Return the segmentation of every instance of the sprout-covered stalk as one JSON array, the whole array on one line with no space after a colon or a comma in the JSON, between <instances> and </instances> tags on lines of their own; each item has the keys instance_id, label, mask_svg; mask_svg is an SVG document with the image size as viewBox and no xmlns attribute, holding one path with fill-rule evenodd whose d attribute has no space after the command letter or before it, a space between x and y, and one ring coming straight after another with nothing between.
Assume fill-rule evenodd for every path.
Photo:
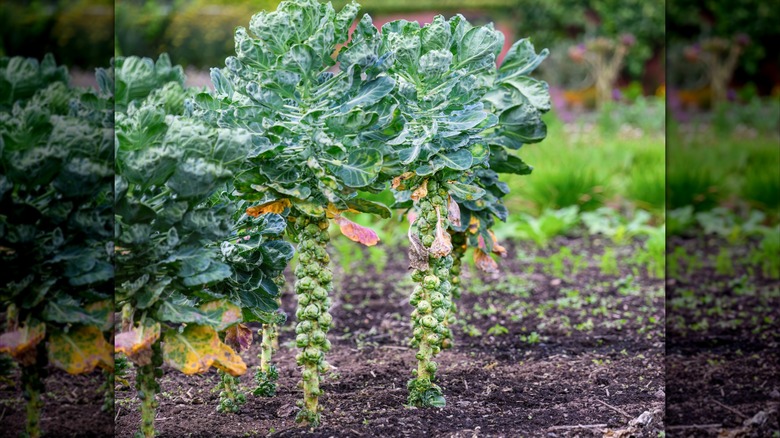
<instances>
[{"instance_id":1,"label":"sprout-covered stalk","mask_svg":"<svg viewBox=\"0 0 780 438\"><path fill-rule=\"evenodd\" d=\"M138 399L141 401L141 428L140 433L136 433L136 437L150 438L155 436L154 423L157 408L160 404L156 399L156 394L160 392L160 387L156 379L162 376L162 368L163 358L160 341L156 341L152 346L151 351L151 359L150 363L138 367L136 378L136 386Z\"/></svg>"},{"instance_id":2,"label":"sprout-covered stalk","mask_svg":"<svg viewBox=\"0 0 780 438\"><path fill-rule=\"evenodd\" d=\"M239 377L234 377L221 370L218 373L221 380L215 389L220 390L218 408L217 406L217 411L221 413L237 413L246 401L246 396L239 389Z\"/></svg>"},{"instance_id":3,"label":"sprout-covered stalk","mask_svg":"<svg viewBox=\"0 0 780 438\"><path fill-rule=\"evenodd\" d=\"M296 315L298 322L296 329L296 345L303 350L296 356L297 365L303 366L302 383L305 398L299 404L301 409L295 420L314 426L319 425L321 409L318 405L318 398L321 393L320 386L320 373L326 371L328 366L324 359L325 353L330 350L331 345L327 338L327 334L332 322L332 316L328 313L331 303L329 296L332 286L332 273L329 267L329 257L326 250L329 240L328 227L329 223L325 216L311 217L302 215L295 218L294 224L299 240L299 258L295 273L296 278L295 289L298 300Z\"/></svg>"},{"instance_id":4,"label":"sprout-covered stalk","mask_svg":"<svg viewBox=\"0 0 780 438\"><path fill-rule=\"evenodd\" d=\"M413 372L414 378L408 382L409 395L408 402L412 406L424 407L429 406L444 407L445 401L440 387L434 383L437 364L431 359L441 351L443 342L449 332L445 322L452 305L451 296L450 271L452 264L452 258L448 251L439 251L440 240L446 233L448 222L446 214L448 193L435 181L429 181L427 185L428 194L417 201L419 216L412 226L412 238L428 249L428 258L427 269L417 266L411 277L417 283L409 303L416 308L412 313L413 333L413 346L419 348L417 353L418 367Z\"/></svg>"},{"instance_id":5,"label":"sprout-covered stalk","mask_svg":"<svg viewBox=\"0 0 780 438\"><path fill-rule=\"evenodd\" d=\"M451 234L453 249L451 256L452 258L452 266L450 270L451 299L452 303L445 320L444 324L448 329L447 337L443 340L442 347L443 349L451 348L453 344L453 339L451 327L456 322L457 308L456 300L460 299L461 293L460 285L461 279L461 273L462 261L467 248L467 243L465 234L460 232L455 232Z\"/></svg>"},{"instance_id":6,"label":"sprout-covered stalk","mask_svg":"<svg viewBox=\"0 0 780 438\"><path fill-rule=\"evenodd\" d=\"M30 438L37 438L41 437L40 420L41 411L43 404L41 393L43 390L43 383L40 374L40 369L36 363L31 365L22 367L22 380L24 396L27 401L26 410L27 417L26 432Z\"/></svg>"}]
</instances>

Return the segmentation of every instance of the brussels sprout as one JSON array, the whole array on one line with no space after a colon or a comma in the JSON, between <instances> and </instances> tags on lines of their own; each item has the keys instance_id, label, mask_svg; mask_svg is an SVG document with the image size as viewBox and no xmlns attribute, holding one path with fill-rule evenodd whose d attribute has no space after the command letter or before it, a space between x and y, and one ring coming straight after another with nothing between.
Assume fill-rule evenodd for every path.
<instances>
[{"instance_id":1,"label":"brussels sprout","mask_svg":"<svg viewBox=\"0 0 780 438\"><path fill-rule=\"evenodd\" d=\"M440 286L441 282L438 277L431 275L429 275L424 277L423 282L423 287L428 290L434 290L438 288Z\"/></svg>"},{"instance_id":2,"label":"brussels sprout","mask_svg":"<svg viewBox=\"0 0 780 438\"><path fill-rule=\"evenodd\" d=\"M308 335L304 333L303 333L296 335L296 346L300 348L304 348L308 345L310 340Z\"/></svg>"},{"instance_id":3,"label":"brussels sprout","mask_svg":"<svg viewBox=\"0 0 780 438\"><path fill-rule=\"evenodd\" d=\"M434 308L438 308L443 306L445 304L445 300L444 295L438 292L435 292L431 294L430 298L431 304Z\"/></svg>"},{"instance_id":4,"label":"brussels sprout","mask_svg":"<svg viewBox=\"0 0 780 438\"><path fill-rule=\"evenodd\" d=\"M321 327L330 326L331 323L333 318L331 314L327 313L323 313L319 316L318 323L319 323Z\"/></svg>"},{"instance_id":5,"label":"brussels sprout","mask_svg":"<svg viewBox=\"0 0 780 438\"><path fill-rule=\"evenodd\" d=\"M433 375L434 374L436 373L438 366L436 362L435 362L432 361L427 363L426 368L427 372Z\"/></svg>"},{"instance_id":6,"label":"brussels sprout","mask_svg":"<svg viewBox=\"0 0 780 438\"><path fill-rule=\"evenodd\" d=\"M319 274L318 278L321 284L326 283L330 283L332 280L332 274L330 271L326 270L321 270Z\"/></svg>"},{"instance_id":7,"label":"brussels sprout","mask_svg":"<svg viewBox=\"0 0 780 438\"><path fill-rule=\"evenodd\" d=\"M447 309L441 307L437 307L433 312L433 315L436 320L440 322L443 322L447 317L448 316ZM448 330L445 326L443 326L445 331Z\"/></svg>"},{"instance_id":8,"label":"brussels sprout","mask_svg":"<svg viewBox=\"0 0 780 438\"><path fill-rule=\"evenodd\" d=\"M307 295L303 294L298 296L298 305L301 306L307 306L311 303L311 298Z\"/></svg>"},{"instance_id":9,"label":"brussels sprout","mask_svg":"<svg viewBox=\"0 0 780 438\"><path fill-rule=\"evenodd\" d=\"M305 321L300 321L296 327L296 333L298 334L311 332L313 328L312 322L307 320L303 320Z\"/></svg>"},{"instance_id":10,"label":"brussels sprout","mask_svg":"<svg viewBox=\"0 0 780 438\"><path fill-rule=\"evenodd\" d=\"M422 315L426 315L430 313L431 313L432 309L430 302L423 300L417 304L417 311Z\"/></svg>"},{"instance_id":11,"label":"brussels sprout","mask_svg":"<svg viewBox=\"0 0 780 438\"><path fill-rule=\"evenodd\" d=\"M326 289L320 286L316 286L313 290L311 294L312 297L317 300L324 300L328 297L328 293Z\"/></svg>"},{"instance_id":12,"label":"brussels sprout","mask_svg":"<svg viewBox=\"0 0 780 438\"><path fill-rule=\"evenodd\" d=\"M326 335L324 331L320 330L317 330L312 333L311 338L312 343L321 344L326 340Z\"/></svg>"},{"instance_id":13,"label":"brussels sprout","mask_svg":"<svg viewBox=\"0 0 780 438\"><path fill-rule=\"evenodd\" d=\"M423 236L421 240L424 246L429 247L432 245L435 239L435 236L430 234L426 234L428 235Z\"/></svg>"},{"instance_id":14,"label":"brussels sprout","mask_svg":"<svg viewBox=\"0 0 780 438\"><path fill-rule=\"evenodd\" d=\"M427 335L427 337L426 341L431 344L438 344L440 341L440 336L434 333L431 333Z\"/></svg>"},{"instance_id":15,"label":"brussels sprout","mask_svg":"<svg viewBox=\"0 0 780 438\"><path fill-rule=\"evenodd\" d=\"M426 328L431 329L435 327L436 327L437 323L436 319L433 316L429 315L425 315L421 320L421 324Z\"/></svg>"},{"instance_id":16,"label":"brussels sprout","mask_svg":"<svg viewBox=\"0 0 780 438\"><path fill-rule=\"evenodd\" d=\"M318 306L314 304L309 304L307 307L306 305L303 315L305 319L310 319L315 320L318 318L320 314L320 310Z\"/></svg>"}]
</instances>

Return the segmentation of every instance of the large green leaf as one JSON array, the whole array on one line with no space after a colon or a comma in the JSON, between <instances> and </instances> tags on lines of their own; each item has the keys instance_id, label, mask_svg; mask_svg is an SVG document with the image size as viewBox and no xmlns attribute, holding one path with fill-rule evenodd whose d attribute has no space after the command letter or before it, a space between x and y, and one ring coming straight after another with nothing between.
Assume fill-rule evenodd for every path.
<instances>
[{"instance_id":1,"label":"large green leaf","mask_svg":"<svg viewBox=\"0 0 780 438\"><path fill-rule=\"evenodd\" d=\"M382 167L382 156L381 152L375 149L359 149L350 153L348 159L343 163L333 165L335 173L341 178L345 185L352 187L363 187L369 185L377 178Z\"/></svg>"},{"instance_id":2,"label":"large green leaf","mask_svg":"<svg viewBox=\"0 0 780 438\"><path fill-rule=\"evenodd\" d=\"M511 138L515 138L525 143L533 143L541 141L546 137L547 131L545 123L541 119L540 113L536 109L529 105L522 104L505 110L500 116L500 121L505 130L502 134Z\"/></svg>"},{"instance_id":3,"label":"large green leaf","mask_svg":"<svg viewBox=\"0 0 780 438\"><path fill-rule=\"evenodd\" d=\"M467 170L472 166L473 158L472 153L467 149L461 149L457 151L446 153L441 153L436 156L436 160L441 160L444 166L454 170Z\"/></svg>"},{"instance_id":4,"label":"large green leaf","mask_svg":"<svg viewBox=\"0 0 780 438\"><path fill-rule=\"evenodd\" d=\"M346 102L341 106L340 111L344 113L357 106L366 107L370 106L378 102L384 97L390 93L395 85L395 80L388 76L382 76L361 86L360 91L353 98Z\"/></svg>"},{"instance_id":5,"label":"large green leaf","mask_svg":"<svg viewBox=\"0 0 780 438\"><path fill-rule=\"evenodd\" d=\"M507 53L499 70L499 79L504 80L508 78L515 77L528 74L536 68L549 54L549 49L543 49L538 55L529 39L525 38L518 41L513 44Z\"/></svg>"},{"instance_id":6,"label":"large green leaf","mask_svg":"<svg viewBox=\"0 0 780 438\"><path fill-rule=\"evenodd\" d=\"M527 102L541 112L545 112L549 111L551 107L551 103L549 91L549 87L547 83L527 76L520 76L507 79L505 83L510 85L520 92Z\"/></svg>"},{"instance_id":7,"label":"large green leaf","mask_svg":"<svg viewBox=\"0 0 780 438\"><path fill-rule=\"evenodd\" d=\"M388 219L392 216L392 212L386 205L361 198L356 198L345 201L348 207L359 212L374 214L382 218Z\"/></svg>"}]
</instances>

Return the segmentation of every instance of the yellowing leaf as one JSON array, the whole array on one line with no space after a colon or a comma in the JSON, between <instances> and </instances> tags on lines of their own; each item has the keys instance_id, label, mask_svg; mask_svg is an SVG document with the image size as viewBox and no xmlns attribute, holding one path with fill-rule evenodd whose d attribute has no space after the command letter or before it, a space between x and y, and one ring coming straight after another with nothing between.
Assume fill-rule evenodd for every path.
<instances>
[{"instance_id":1,"label":"yellowing leaf","mask_svg":"<svg viewBox=\"0 0 780 438\"><path fill-rule=\"evenodd\" d=\"M92 326L83 326L76 328L71 328L67 333L63 331L57 331L50 336L48 344L48 354L49 362L70 374L79 374L91 372L97 366L108 371L113 371L114 365L112 346L106 341L100 328Z\"/></svg>"},{"instance_id":2,"label":"yellowing leaf","mask_svg":"<svg viewBox=\"0 0 780 438\"><path fill-rule=\"evenodd\" d=\"M256 217L263 214L272 213L280 214L287 208L291 207L291 201L285 198L260 205L247 208L246 214L250 216Z\"/></svg>"},{"instance_id":3,"label":"yellowing leaf","mask_svg":"<svg viewBox=\"0 0 780 438\"><path fill-rule=\"evenodd\" d=\"M253 338L253 334L252 330L242 323L240 323L228 328L225 332L225 344L240 352L248 350L252 344Z\"/></svg>"},{"instance_id":4,"label":"yellowing leaf","mask_svg":"<svg viewBox=\"0 0 780 438\"><path fill-rule=\"evenodd\" d=\"M326 218L333 219L339 216L345 212L360 213L353 209L349 208L342 210L338 209L333 203L329 203L326 210Z\"/></svg>"},{"instance_id":5,"label":"yellowing leaf","mask_svg":"<svg viewBox=\"0 0 780 438\"><path fill-rule=\"evenodd\" d=\"M437 218L437 222L435 230L435 238L430 248L430 255L437 258L445 257L451 253L453 248L452 246L450 234L445 230L442 224L442 219L438 207L436 208Z\"/></svg>"},{"instance_id":6,"label":"yellowing leaf","mask_svg":"<svg viewBox=\"0 0 780 438\"><path fill-rule=\"evenodd\" d=\"M428 195L428 191L427 187L428 183L428 179L425 179L417 189L415 189L411 195L411 199L414 201L418 201Z\"/></svg>"},{"instance_id":7,"label":"yellowing leaf","mask_svg":"<svg viewBox=\"0 0 780 438\"><path fill-rule=\"evenodd\" d=\"M343 217L339 216L334 219L334 220L339 226L341 232L349 239L367 246L372 246L377 244L380 240L376 232L366 227L357 224Z\"/></svg>"},{"instance_id":8,"label":"yellowing leaf","mask_svg":"<svg viewBox=\"0 0 780 438\"><path fill-rule=\"evenodd\" d=\"M242 312L240 307L224 298L219 300L211 301L198 306L198 310L206 314L209 318L209 320L218 321L217 325L210 322L217 331L222 331L242 320Z\"/></svg>"},{"instance_id":9,"label":"yellowing leaf","mask_svg":"<svg viewBox=\"0 0 780 438\"><path fill-rule=\"evenodd\" d=\"M119 333L115 336L114 346L115 352L125 354L129 360L137 365L142 366L151 363L151 347L160 337L161 325L157 322L147 319L130 330L125 332Z\"/></svg>"},{"instance_id":10,"label":"yellowing leaf","mask_svg":"<svg viewBox=\"0 0 780 438\"><path fill-rule=\"evenodd\" d=\"M45 324L40 322L33 325L27 325L20 327L13 331L5 333L0 336L0 353L6 353L12 356L15 360L23 365L31 365L35 363L35 346L45 339L46 331Z\"/></svg>"},{"instance_id":11,"label":"yellowing leaf","mask_svg":"<svg viewBox=\"0 0 780 438\"><path fill-rule=\"evenodd\" d=\"M170 330L165 333L163 347L163 354L167 364L187 375L206 372L213 365L235 377L244 374L247 368L241 357L228 346L220 341L216 331L212 327L200 325L190 324L180 333L176 330Z\"/></svg>"},{"instance_id":12,"label":"yellowing leaf","mask_svg":"<svg viewBox=\"0 0 780 438\"><path fill-rule=\"evenodd\" d=\"M498 272L498 266L494 259L490 255L479 249L475 249L474 254L474 261L477 268L483 272L492 273Z\"/></svg>"},{"instance_id":13,"label":"yellowing leaf","mask_svg":"<svg viewBox=\"0 0 780 438\"><path fill-rule=\"evenodd\" d=\"M479 231L480 222L475 216L471 216L470 222L469 225L468 230L471 234L475 234Z\"/></svg>"},{"instance_id":14,"label":"yellowing leaf","mask_svg":"<svg viewBox=\"0 0 780 438\"><path fill-rule=\"evenodd\" d=\"M460 209L456 201L450 196L448 196L448 218L451 223L455 226L461 226L461 214Z\"/></svg>"}]
</instances>

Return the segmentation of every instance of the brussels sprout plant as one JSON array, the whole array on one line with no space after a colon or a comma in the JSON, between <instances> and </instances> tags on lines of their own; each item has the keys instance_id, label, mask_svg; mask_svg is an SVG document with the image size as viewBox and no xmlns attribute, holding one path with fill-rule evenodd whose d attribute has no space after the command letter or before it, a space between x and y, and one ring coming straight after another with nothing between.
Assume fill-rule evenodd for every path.
<instances>
[{"instance_id":1,"label":"brussels sprout plant","mask_svg":"<svg viewBox=\"0 0 780 438\"><path fill-rule=\"evenodd\" d=\"M448 345L451 334L446 322L452 310L452 289L451 278L453 243L448 231L456 214L451 199L478 211L491 206L498 215L505 216L494 192L503 190L494 173L486 168L493 163L504 163L518 174L529 168L517 157L510 159L504 148L517 149L523 144L541 141L547 134L540 115L549 109L548 85L527 76L546 56L546 50L538 55L526 39L513 45L500 69L496 68L496 57L503 46L504 36L490 25L474 27L459 15L447 20L439 16L426 26L401 20L384 24L381 35L371 26L363 25L370 18L364 17L344 54L375 53L376 58L393 58L387 71L397 82L392 94L398 103L397 109L401 121L393 126L401 132L392 133L386 141L404 171L395 177L392 184L398 195L399 206L415 205L416 213L409 231L412 278L417 284L411 296L413 328L413 345L417 347L418 366L409 385L409 404L416 406L443 406L445 402L440 387L434 383L437 364L431 359ZM492 249L492 237L487 230L488 221L477 227L485 248Z\"/></svg>"},{"instance_id":2,"label":"brussels sprout plant","mask_svg":"<svg viewBox=\"0 0 780 438\"><path fill-rule=\"evenodd\" d=\"M255 204L247 210L247 214L288 213L288 234L298 243L299 263L295 270L295 290L298 298L296 344L301 350L296 359L302 368L304 398L296 420L314 426L319 423L321 408L319 404L321 373L329 367L324 358L331 345L326 336L333 321L329 312L332 278L327 250L330 223L334 221L348 238L367 245L377 244L376 233L345 219L345 212L367 212L389 218L390 212L385 206L357 198L358 189L377 192L386 186L380 175L384 165L379 134L393 121L395 106L389 96L396 81L385 74L387 58L342 58L337 72L328 71L335 63L331 56L337 45L347 41L348 30L359 9L353 2L337 13L330 4L321 4L314 0L283 1L275 12L260 12L251 18L249 30L239 26L235 33L236 55L226 58L226 68L212 70L211 75L215 90L214 95L200 94L197 99L203 119L222 128L244 129L249 133L252 149L245 157L252 164L235 178L233 196Z\"/></svg>"},{"instance_id":3,"label":"brussels sprout plant","mask_svg":"<svg viewBox=\"0 0 780 438\"><path fill-rule=\"evenodd\" d=\"M117 290L116 301L122 309L121 333L116 336L115 347L137 366L136 393L141 402L143 436L153 436L156 402L163 362L185 374L203 373L213 366L233 376L246 373L246 365L238 354L218 335L244 321L245 297L242 290L222 291L219 286L230 279L243 280L226 260L236 255L223 245L221 253L218 244L230 239L235 208L231 203L215 202L219 189L227 186L247 152L250 136L242 130L216 129L189 117L192 107L187 90L182 88L183 75L178 73L176 81L166 83L163 75L157 87L146 87L150 94L130 100L126 112L116 113L116 177L115 188ZM157 70L171 70L166 56L154 63L149 59L115 59L116 90L136 90L135 83L155 79ZM264 263L276 265L290 260L276 251L266 257ZM113 77L107 73L102 81L110 91Z\"/></svg>"},{"instance_id":4,"label":"brussels sprout plant","mask_svg":"<svg viewBox=\"0 0 780 438\"><path fill-rule=\"evenodd\" d=\"M71 374L89 373L99 366L110 374L113 370L111 347L106 338L112 327L113 303L111 299L114 271L111 261L112 145L113 105L108 95L68 88L68 72L48 55L41 61L16 57L0 59L0 265L0 298L6 317L4 332L0 337L0 353L7 353L21 365L23 393L27 403L26 436L41 436L40 417L47 365L52 365ZM107 390L107 402L111 404L112 392Z\"/></svg>"}]
</instances>

